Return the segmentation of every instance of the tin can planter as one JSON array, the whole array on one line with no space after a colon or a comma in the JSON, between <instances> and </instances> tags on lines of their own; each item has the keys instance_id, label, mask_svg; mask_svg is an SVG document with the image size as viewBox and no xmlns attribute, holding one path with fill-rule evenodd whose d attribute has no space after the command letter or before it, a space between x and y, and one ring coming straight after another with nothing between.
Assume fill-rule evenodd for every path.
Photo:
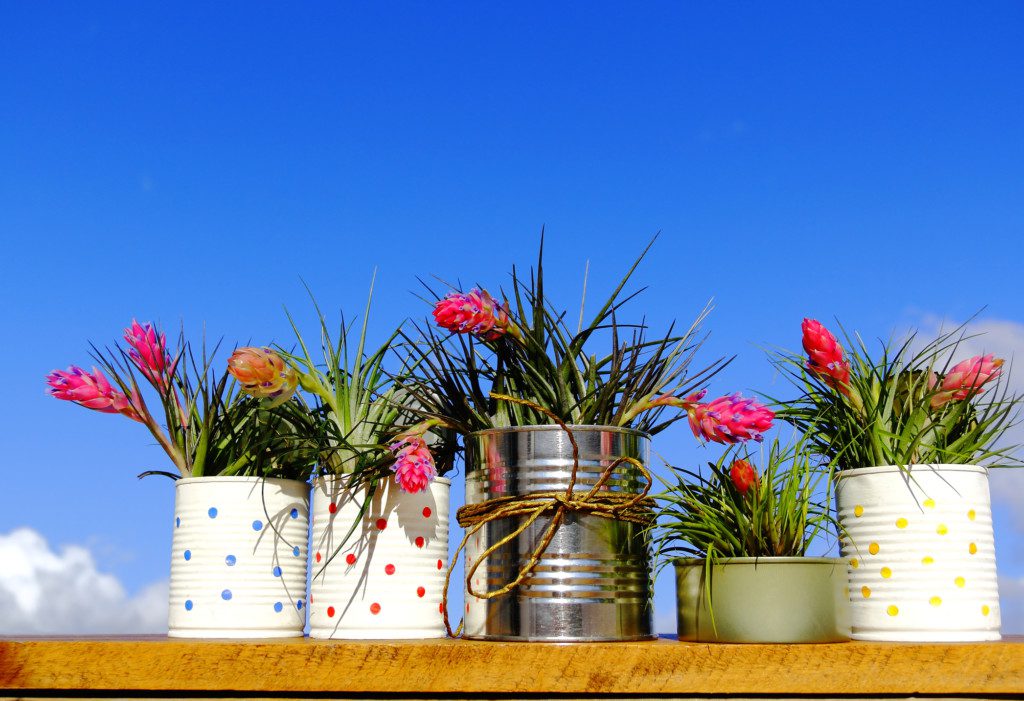
<instances>
[{"instance_id":1,"label":"tin can planter","mask_svg":"<svg viewBox=\"0 0 1024 701\"><path fill-rule=\"evenodd\" d=\"M983 641L1000 639L1000 611L987 469L971 465L913 465L905 470L893 465L840 471L835 478L839 519L845 531L842 554L849 562L852 638L862 640L913 641Z\"/></svg>"},{"instance_id":2,"label":"tin can planter","mask_svg":"<svg viewBox=\"0 0 1024 701\"><path fill-rule=\"evenodd\" d=\"M534 570L507 595L481 600L467 592L464 632L466 638L518 641L619 641L653 639L649 543L640 525L568 511ZM567 434L561 426L537 426L481 431L466 437L467 505L480 504L492 499L567 490L573 470L573 451ZM647 464L649 452L649 435L634 430L601 426L569 426L580 449L574 490L578 493L590 491L610 464L623 455ZM497 590L520 574L550 521L543 515L513 540L488 556L473 575L472 587L479 592ZM516 530L522 518L502 518L485 525L466 545L466 563L475 563L488 548ZM603 488L633 495L642 491L643 477L632 464L620 463Z\"/></svg>"},{"instance_id":3,"label":"tin can planter","mask_svg":"<svg viewBox=\"0 0 1024 701\"><path fill-rule=\"evenodd\" d=\"M414 493L402 492L392 480L384 481L367 504L366 489L349 490L341 478L331 476L315 480L313 492L313 529L310 598L310 637L328 639L412 639L445 637L441 606L448 556L449 504L450 480L436 477L425 491Z\"/></svg>"},{"instance_id":4,"label":"tin can planter","mask_svg":"<svg viewBox=\"0 0 1024 701\"><path fill-rule=\"evenodd\" d=\"M255 638L302 637L305 623L309 484L293 480L216 476L179 479L176 483L169 599L169 637L220 638Z\"/></svg>"},{"instance_id":5,"label":"tin can planter","mask_svg":"<svg viewBox=\"0 0 1024 701\"><path fill-rule=\"evenodd\" d=\"M678 637L680 641L738 643L826 643L848 641L850 637L846 567L843 559L808 557L718 558L707 572L704 559L681 559L674 562L676 572Z\"/></svg>"}]
</instances>

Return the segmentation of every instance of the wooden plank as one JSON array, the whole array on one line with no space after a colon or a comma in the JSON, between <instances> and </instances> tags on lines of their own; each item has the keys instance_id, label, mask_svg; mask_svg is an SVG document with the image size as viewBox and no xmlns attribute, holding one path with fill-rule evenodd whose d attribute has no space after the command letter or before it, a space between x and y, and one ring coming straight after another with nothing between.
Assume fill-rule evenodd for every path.
<instances>
[{"instance_id":1,"label":"wooden plank","mask_svg":"<svg viewBox=\"0 0 1024 701\"><path fill-rule=\"evenodd\" d=\"M243 641L153 638L29 639L0 640L0 690L40 690L248 692L271 696L320 693L507 694L529 692L574 695L598 694L757 695L771 694L864 695L1024 694L1024 638L1011 638L998 643L931 644L857 643L814 645L728 645L688 644L666 639L640 643L545 644L444 640L422 641L321 641L308 639Z\"/></svg>"}]
</instances>

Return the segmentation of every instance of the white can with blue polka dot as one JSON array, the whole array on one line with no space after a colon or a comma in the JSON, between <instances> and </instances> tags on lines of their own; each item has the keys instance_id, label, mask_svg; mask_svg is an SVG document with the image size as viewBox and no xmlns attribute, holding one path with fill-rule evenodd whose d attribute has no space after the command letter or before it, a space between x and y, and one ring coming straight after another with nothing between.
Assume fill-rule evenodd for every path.
<instances>
[{"instance_id":1,"label":"white can with blue polka dot","mask_svg":"<svg viewBox=\"0 0 1024 701\"><path fill-rule=\"evenodd\" d=\"M334 476L314 480L310 599L309 605L310 637L329 639L407 639L438 638L447 636L440 610L448 557L449 505L450 480L436 477L425 490L413 494L402 491L391 478L383 481L370 499L364 489L354 492L345 487L342 479Z\"/></svg>"},{"instance_id":2,"label":"white can with blue polka dot","mask_svg":"<svg viewBox=\"0 0 1024 701\"><path fill-rule=\"evenodd\" d=\"M938 465L884 466L839 471L836 480L837 508L844 533L842 553L848 564L852 637L857 640L947 642L1000 640L1000 611L987 469L978 465Z\"/></svg>"},{"instance_id":3,"label":"white can with blue polka dot","mask_svg":"<svg viewBox=\"0 0 1024 701\"><path fill-rule=\"evenodd\" d=\"M309 484L293 480L217 476L181 479L176 482L169 602L169 635L173 637L232 638L302 637L305 625Z\"/></svg>"}]
</instances>

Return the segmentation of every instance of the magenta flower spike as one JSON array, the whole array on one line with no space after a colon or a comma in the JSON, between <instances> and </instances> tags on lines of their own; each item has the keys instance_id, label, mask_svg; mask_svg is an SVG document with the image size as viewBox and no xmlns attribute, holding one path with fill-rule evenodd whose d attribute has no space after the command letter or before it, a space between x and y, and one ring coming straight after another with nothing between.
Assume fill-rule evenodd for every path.
<instances>
[{"instance_id":1,"label":"magenta flower spike","mask_svg":"<svg viewBox=\"0 0 1024 701\"><path fill-rule=\"evenodd\" d=\"M724 444L737 443L752 439L760 442L763 438L763 433L771 427L775 414L752 398L744 398L738 393L714 399L710 402L693 404L688 411L690 426L695 436L705 440Z\"/></svg>"},{"instance_id":2,"label":"magenta flower spike","mask_svg":"<svg viewBox=\"0 0 1024 701\"><path fill-rule=\"evenodd\" d=\"M167 389L169 384L167 375L171 361L166 349L166 336L162 333L158 334L152 323L140 324L133 318L132 325L124 330L124 338L131 348L128 352L130 359L153 386L162 391Z\"/></svg>"},{"instance_id":3,"label":"magenta flower spike","mask_svg":"<svg viewBox=\"0 0 1024 701\"><path fill-rule=\"evenodd\" d=\"M395 481L404 492L415 493L425 490L437 474L434 459L424 439L418 436L408 435L400 437L390 446L390 450L395 454L395 461L391 468L395 473Z\"/></svg>"},{"instance_id":4,"label":"magenta flower spike","mask_svg":"<svg viewBox=\"0 0 1024 701\"><path fill-rule=\"evenodd\" d=\"M806 366L808 370L816 375L829 386L844 394L849 396L850 366L842 346L831 332L816 320L805 318L802 323L802 341L804 349L808 356Z\"/></svg>"},{"instance_id":5,"label":"magenta flower spike","mask_svg":"<svg viewBox=\"0 0 1024 701\"><path fill-rule=\"evenodd\" d=\"M488 292L474 288L469 293L451 292L435 304L433 315L437 325L456 333L470 333L478 336L487 341L496 340L508 332L516 333L516 329L510 322L506 306L498 305Z\"/></svg>"},{"instance_id":6,"label":"magenta flower spike","mask_svg":"<svg viewBox=\"0 0 1024 701\"><path fill-rule=\"evenodd\" d=\"M931 399L931 408L938 408L951 401L962 400L983 392L982 385L998 377L1001 373L1001 367L1005 361L990 354L983 356L976 356L957 364L944 376L939 384L938 391Z\"/></svg>"},{"instance_id":7,"label":"magenta flower spike","mask_svg":"<svg viewBox=\"0 0 1024 701\"><path fill-rule=\"evenodd\" d=\"M70 366L67 371L54 370L46 378L50 394L56 398L74 402L84 407L104 413L118 413L145 424L145 422L138 409L139 401L130 399L123 393L113 388L102 372L94 367L91 374L77 366Z\"/></svg>"}]
</instances>

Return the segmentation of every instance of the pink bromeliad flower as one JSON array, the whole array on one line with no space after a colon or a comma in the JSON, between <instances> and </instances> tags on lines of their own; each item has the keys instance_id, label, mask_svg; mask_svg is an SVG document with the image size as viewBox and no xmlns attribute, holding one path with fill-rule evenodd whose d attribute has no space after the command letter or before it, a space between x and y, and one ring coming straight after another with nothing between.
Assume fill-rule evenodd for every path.
<instances>
[{"instance_id":1,"label":"pink bromeliad flower","mask_svg":"<svg viewBox=\"0 0 1024 701\"><path fill-rule=\"evenodd\" d=\"M425 490L437 474L433 457L424 439L418 436L408 435L400 437L390 446L390 450L395 454L395 461L391 468L395 473L395 481L404 492L415 493Z\"/></svg>"},{"instance_id":2,"label":"pink bromeliad flower","mask_svg":"<svg viewBox=\"0 0 1024 701\"><path fill-rule=\"evenodd\" d=\"M124 339L131 347L128 353L131 360L147 379L159 390L164 391L169 387L168 374L171 361L166 349L166 336L162 333L158 334L155 328L150 324L140 324L133 318L132 325L124 330Z\"/></svg>"},{"instance_id":3,"label":"pink bromeliad flower","mask_svg":"<svg viewBox=\"0 0 1024 701\"><path fill-rule=\"evenodd\" d=\"M277 404L287 401L296 391L299 379L297 374L278 353L267 347L241 347L234 351L228 361L228 372L239 381L246 393L259 399L270 399Z\"/></svg>"},{"instance_id":4,"label":"pink bromeliad flower","mask_svg":"<svg viewBox=\"0 0 1024 701\"><path fill-rule=\"evenodd\" d=\"M953 400L962 400L983 392L982 385L998 377L1001 373L1001 367L1005 361L990 354L983 356L976 356L955 365L941 380L938 387L938 391L931 399L931 408L938 408Z\"/></svg>"},{"instance_id":5,"label":"pink bromeliad flower","mask_svg":"<svg viewBox=\"0 0 1024 701\"><path fill-rule=\"evenodd\" d=\"M759 442L763 439L763 432L771 428L775 413L752 398L743 398L738 392L712 400L707 403L694 403L688 408L689 422L694 435L705 440L726 444L740 442L753 439Z\"/></svg>"},{"instance_id":6,"label":"pink bromeliad flower","mask_svg":"<svg viewBox=\"0 0 1024 701\"><path fill-rule=\"evenodd\" d=\"M805 318L802 323L803 347L808 356L806 366L808 370L818 376L824 383L845 395L849 395L850 364L845 355L844 349L833 334L816 320Z\"/></svg>"},{"instance_id":7,"label":"pink bromeliad flower","mask_svg":"<svg viewBox=\"0 0 1024 701\"><path fill-rule=\"evenodd\" d=\"M469 293L451 292L435 304L433 315L437 325L456 333L470 333L478 336L487 341L495 340L509 332L518 336L518 330L509 318L507 305L498 305L488 292L474 288Z\"/></svg>"},{"instance_id":8,"label":"pink bromeliad flower","mask_svg":"<svg viewBox=\"0 0 1024 701\"><path fill-rule=\"evenodd\" d=\"M732 464L730 470L730 476L734 485L741 494L745 496L751 487L755 487L759 482L759 478L757 472L747 460L741 459L737 459Z\"/></svg>"},{"instance_id":9,"label":"pink bromeliad flower","mask_svg":"<svg viewBox=\"0 0 1024 701\"><path fill-rule=\"evenodd\" d=\"M74 402L84 407L105 413L118 413L141 423L146 423L139 410L141 405L138 398L131 399L122 392L114 389L102 372L94 367L91 374L77 366L70 366L67 371L54 370L46 378L50 394L56 398Z\"/></svg>"}]
</instances>

